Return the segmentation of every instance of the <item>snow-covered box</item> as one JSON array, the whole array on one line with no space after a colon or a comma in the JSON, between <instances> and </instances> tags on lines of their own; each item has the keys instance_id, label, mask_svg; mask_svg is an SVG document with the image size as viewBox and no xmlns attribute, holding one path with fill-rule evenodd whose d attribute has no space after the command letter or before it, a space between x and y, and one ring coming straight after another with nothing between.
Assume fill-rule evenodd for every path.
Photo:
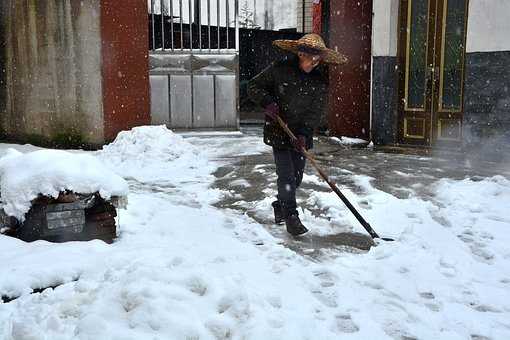
<instances>
[{"instance_id":1,"label":"snow-covered box","mask_svg":"<svg viewBox=\"0 0 510 340\"><path fill-rule=\"evenodd\" d=\"M24 154L10 148L5 156L0 159L0 233L20 238L25 241L44 240L59 242L78 240L102 239L107 242L112 242L116 235L116 208L124 207L127 200L128 186L125 180L108 169L96 157L83 153L73 153L56 150L41 150Z\"/></svg>"}]
</instances>

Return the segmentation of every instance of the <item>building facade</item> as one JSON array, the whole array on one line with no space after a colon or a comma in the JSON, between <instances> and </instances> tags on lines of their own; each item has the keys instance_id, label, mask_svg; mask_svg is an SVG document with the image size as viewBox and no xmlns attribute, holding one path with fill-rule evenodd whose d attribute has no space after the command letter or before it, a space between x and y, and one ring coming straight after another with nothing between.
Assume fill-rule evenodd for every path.
<instances>
[{"instance_id":1,"label":"building facade","mask_svg":"<svg viewBox=\"0 0 510 340\"><path fill-rule=\"evenodd\" d=\"M314 0L299 0L296 7L297 11L296 16L296 21L297 31L303 33L308 33L312 32L313 28L313 11L312 9Z\"/></svg>"},{"instance_id":2,"label":"building facade","mask_svg":"<svg viewBox=\"0 0 510 340\"><path fill-rule=\"evenodd\" d=\"M66 1L33 0L23 1L8 0L0 2L0 136L4 140L15 140L38 144L101 145L115 137L118 131L142 124L165 124L172 128L238 128L239 58L239 44L238 1L231 7L227 1L223 10L231 20L215 23L188 8L188 18L184 23L174 15L155 15L154 7L159 0L146 0L125 0L121 6L114 0ZM370 139L377 145L434 146L510 145L510 22L510 0L302 0L297 6L303 31L321 33L330 47L348 55L349 64L329 68L329 128L332 134ZM194 6L204 8L205 0L196 0ZM244 58L254 58L253 45Z\"/></svg>"},{"instance_id":3,"label":"building facade","mask_svg":"<svg viewBox=\"0 0 510 340\"><path fill-rule=\"evenodd\" d=\"M334 73L330 79L330 121L336 134L370 138L378 145L433 146L455 147L479 144L509 145L510 139L510 22L507 17L510 12L510 2L505 0L362 0L354 3L340 0L326 2L322 13L323 33L328 39L331 46L345 52L352 61ZM370 44L370 57L367 63L367 48ZM358 89L368 85L371 89L363 91ZM368 127L370 133L364 133Z\"/></svg>"}]
</instances>

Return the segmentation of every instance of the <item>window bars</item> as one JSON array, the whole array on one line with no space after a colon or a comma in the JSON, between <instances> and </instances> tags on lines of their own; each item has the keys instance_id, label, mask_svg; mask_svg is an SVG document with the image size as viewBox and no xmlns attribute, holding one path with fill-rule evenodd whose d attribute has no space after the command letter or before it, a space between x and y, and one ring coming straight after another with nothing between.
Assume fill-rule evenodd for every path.
<instances>
[{"instance_id":1,"label":"window bars","mask_svg":"<svg viewBox=\"0 0 510 340\"><path fill-rule=\"evenodd\" d=\"M151 52L177 53L181 52L192 53L231 53L239 51L239 0L148 0L150 45Z\"/></svg>"}]
</instances>

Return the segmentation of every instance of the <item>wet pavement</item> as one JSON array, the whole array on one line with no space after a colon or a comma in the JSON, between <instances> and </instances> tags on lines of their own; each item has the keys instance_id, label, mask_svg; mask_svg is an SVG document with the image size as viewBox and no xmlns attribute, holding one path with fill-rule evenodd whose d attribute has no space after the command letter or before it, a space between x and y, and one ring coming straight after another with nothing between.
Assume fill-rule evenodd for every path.
<instances>
[{"instance_id":1,"label":"wet pavement","mask_svg":"<svg viewBox=\"0 0 510 340\"><path fill-rule=\"evenodd\" d=\"M399 154L392 150L379 150L362 145L346 146L326 137L320 137L315 143L313 154L320 165L341 188L347 188L363 197L364 189L358 185L354 179L354 175L364 175L372 178L371 186L400 198L407 198L417 196L425 200L433 200L433 193L429 190L432 184L443 178L458 180L468 178L475 180L497 175L501 175L510 178L510 167L495 161L482 160L479 156L444 151L432 153L421 150L401 150ZM369 235L352 232L346 225L340 234L322 236L309 234L298 238L289 237L284 226L274 224L272 210L260 211L260 202L266 200L276 192L276 177L271 150L267 147L267 151L260 154L241 156L223 157L227 162L215 172L215 187L230 192L216 206L221 208L237 210L248 215L261 224L273 235L282 240L281 243L298 252L308 256L317 257L331 255L332 250L359 252L367 251L374 243ZM310 211L316 218L328 219L327 212L313 205L306 200L311 191L330 191L324 182L304 181L296 196L301 207ZM261 136L262 132L260 128L249 128L241 131L247 136ZM308 163L304 173L315 176L315 171ZM357 203L363 205L363 199ZM338 205L344 204L339 200Z\"/></svg>"}]
</instances>

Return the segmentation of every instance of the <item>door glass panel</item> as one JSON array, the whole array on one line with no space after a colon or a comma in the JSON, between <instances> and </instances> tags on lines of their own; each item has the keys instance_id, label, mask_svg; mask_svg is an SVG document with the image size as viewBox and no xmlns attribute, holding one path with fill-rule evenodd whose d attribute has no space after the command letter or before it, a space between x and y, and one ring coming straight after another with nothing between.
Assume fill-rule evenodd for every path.
<instances>
[{"instance_id":1,"label":"door glass panel","mask_svg":"<svg viewBox=\"0 0 510 340\"><path fill-rule=\"evenodd\" d=\"M446 11L443 17L443 37L441 81L441 108L448 110L460 110L462 98L462 78L464 62L464 47L466 4L466 0L446 0Z\"/></svg>"},{"instance_id":2,"label":"door glass panel","mask_svg":"<svg viewBox=\"0 0 510 340\"><path fill-rule=\"evenodd\" d=\"M417 0L409 0L408 25L407 60L406 80L407 96L407 108L414 108L425 109L426 83L427 57L428 14L429 1Z\"/></svg>"}]
</instances>

